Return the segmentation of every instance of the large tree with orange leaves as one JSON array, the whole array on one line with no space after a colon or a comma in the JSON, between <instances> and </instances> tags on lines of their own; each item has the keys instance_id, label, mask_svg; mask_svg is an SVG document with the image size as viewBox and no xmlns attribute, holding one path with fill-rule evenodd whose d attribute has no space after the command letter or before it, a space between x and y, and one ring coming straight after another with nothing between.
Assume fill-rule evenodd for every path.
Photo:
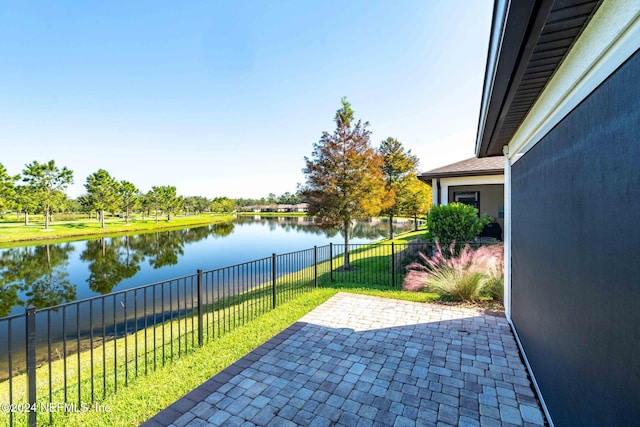
<instances>
[{"instance_id":1,"label":"large tree with orange leaves","mask_svg":"<svg viewBox=\"0 0 640 427\"><path fill-rule=\"evenodd\" d=\"M321 225L340 227L344 236L345 246L343 269L350 269L349 254L349 239L353 224L356 220L368 218L380 213L383 202L384 184L381 170L382 160L370 143L370 132L368 128L368 122L354 121L354 112L346 98L341 98L342 107L335 114L336 130L331 134L325 131L318 142L314 144L314 148L311 159L305 157L306 166L304 170L306 182L302 192L305 200L309 205L309 215L314 215Z\"/></svg>"}]
</instances>

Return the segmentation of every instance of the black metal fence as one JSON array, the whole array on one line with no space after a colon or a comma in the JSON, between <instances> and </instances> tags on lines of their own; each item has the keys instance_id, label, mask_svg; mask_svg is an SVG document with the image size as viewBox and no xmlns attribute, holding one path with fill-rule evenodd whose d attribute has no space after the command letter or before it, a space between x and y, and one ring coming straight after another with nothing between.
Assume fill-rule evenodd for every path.
<instances>
[{"instance_id":1,"label":"black metal fence","mask_svg":"<svg viewBox=\"0 0 640 427\"><path fill-rule=\"evenodd\" d=\"M434 248L427 242L403 244L351 244L347 261L344 245L333 244L265 258L209 271L198 270L195 274L44 309L27 308L26 313L0 319L0 425L50 425L65 413L92 410L103 410L99 403L138 377L153 371L315 287L334 282L392 286L400 286L404 273L404 266L416 257L418 251L429 252Z\"/></svg>"}]
</instances>

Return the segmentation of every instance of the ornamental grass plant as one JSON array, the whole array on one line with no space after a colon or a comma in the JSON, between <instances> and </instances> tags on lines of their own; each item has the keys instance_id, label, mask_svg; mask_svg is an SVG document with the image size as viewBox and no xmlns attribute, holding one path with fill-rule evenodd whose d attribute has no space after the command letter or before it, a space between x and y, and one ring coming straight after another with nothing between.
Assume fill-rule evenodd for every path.
<instances>
[{"instance_id":1,"label":"ornamental grass plant","mask_svg":"<svg viewBox=\"0 0 640 427\"><path fill-rule=\"evenodd\" d=\"M502 301L502 291L504 264L504 252L502 244L486 245L474 248L467 244L460 250L456 252L455 241L445 251L440 243L436 243L436 251L432 256L428 256L421 252L417 261L407 265L407 272L403 284L403 289L411 291L435 291L444 299L458 301L477 301L483 298L487 298Z\"/></svg>"}]
</instances>

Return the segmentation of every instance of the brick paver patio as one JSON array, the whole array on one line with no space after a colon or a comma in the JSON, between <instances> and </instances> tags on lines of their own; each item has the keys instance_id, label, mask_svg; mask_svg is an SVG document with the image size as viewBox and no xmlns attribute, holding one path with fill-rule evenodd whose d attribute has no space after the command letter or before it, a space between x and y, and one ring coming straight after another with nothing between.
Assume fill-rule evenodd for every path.
<instances>
[{"instance_id":1,"label":"brick paver patio","mask_svg":"<svg viewBox=\"0 0 640 427\"><path fill-rule=\"evenodd\" d=\"M486 314L473 309L416 303L350 294L340 293L305 316L298 322L197 388L146 422L143 426L349 426L545 426L544 417L520 358L518 348L505 318L500 314Z\"/></svg>"}]
</instances>

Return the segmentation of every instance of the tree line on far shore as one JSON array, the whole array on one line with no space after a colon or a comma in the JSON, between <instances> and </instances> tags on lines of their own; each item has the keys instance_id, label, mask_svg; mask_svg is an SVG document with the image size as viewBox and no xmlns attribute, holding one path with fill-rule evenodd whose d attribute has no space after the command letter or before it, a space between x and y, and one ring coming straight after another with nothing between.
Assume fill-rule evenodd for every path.
<instances>
[{"instance_id":1,"label":"tree line on far shore","mask_svg":"<svg viewBox=\"0 0 640 427\"><path fill-rule=\"evenodd\" d=\"M65 191L74 180L73 171L64 166L60 167L53 160L43 163L35 161L26 165L21 174L11 176L4 166L0 163L0 216L7 211L15 212L25 225L29 225L29 214L43 214L45 223L45 229L48 229L52 216L57 213L94 213L104 229L105 213L121 213L126 223L130 221L131 214L135 212L142 214L143 218L155 216L156 222L160 213L170 220L172 216L180 213L187 214L200 214L208 212L221 213L230 213L243 206L285 203L294 204L302 202L299 193L292 194L288 192L278 197L274 194L258 199L232 199L228 197L216 197L212 199L201 196L179 196L175 186L154 186L146 193L139 190L136 185L126 180L118 180L104 169L100 169L87 177L84 186L87 193L74 199L69 198Z\"/></svg>"}]
</instances>

